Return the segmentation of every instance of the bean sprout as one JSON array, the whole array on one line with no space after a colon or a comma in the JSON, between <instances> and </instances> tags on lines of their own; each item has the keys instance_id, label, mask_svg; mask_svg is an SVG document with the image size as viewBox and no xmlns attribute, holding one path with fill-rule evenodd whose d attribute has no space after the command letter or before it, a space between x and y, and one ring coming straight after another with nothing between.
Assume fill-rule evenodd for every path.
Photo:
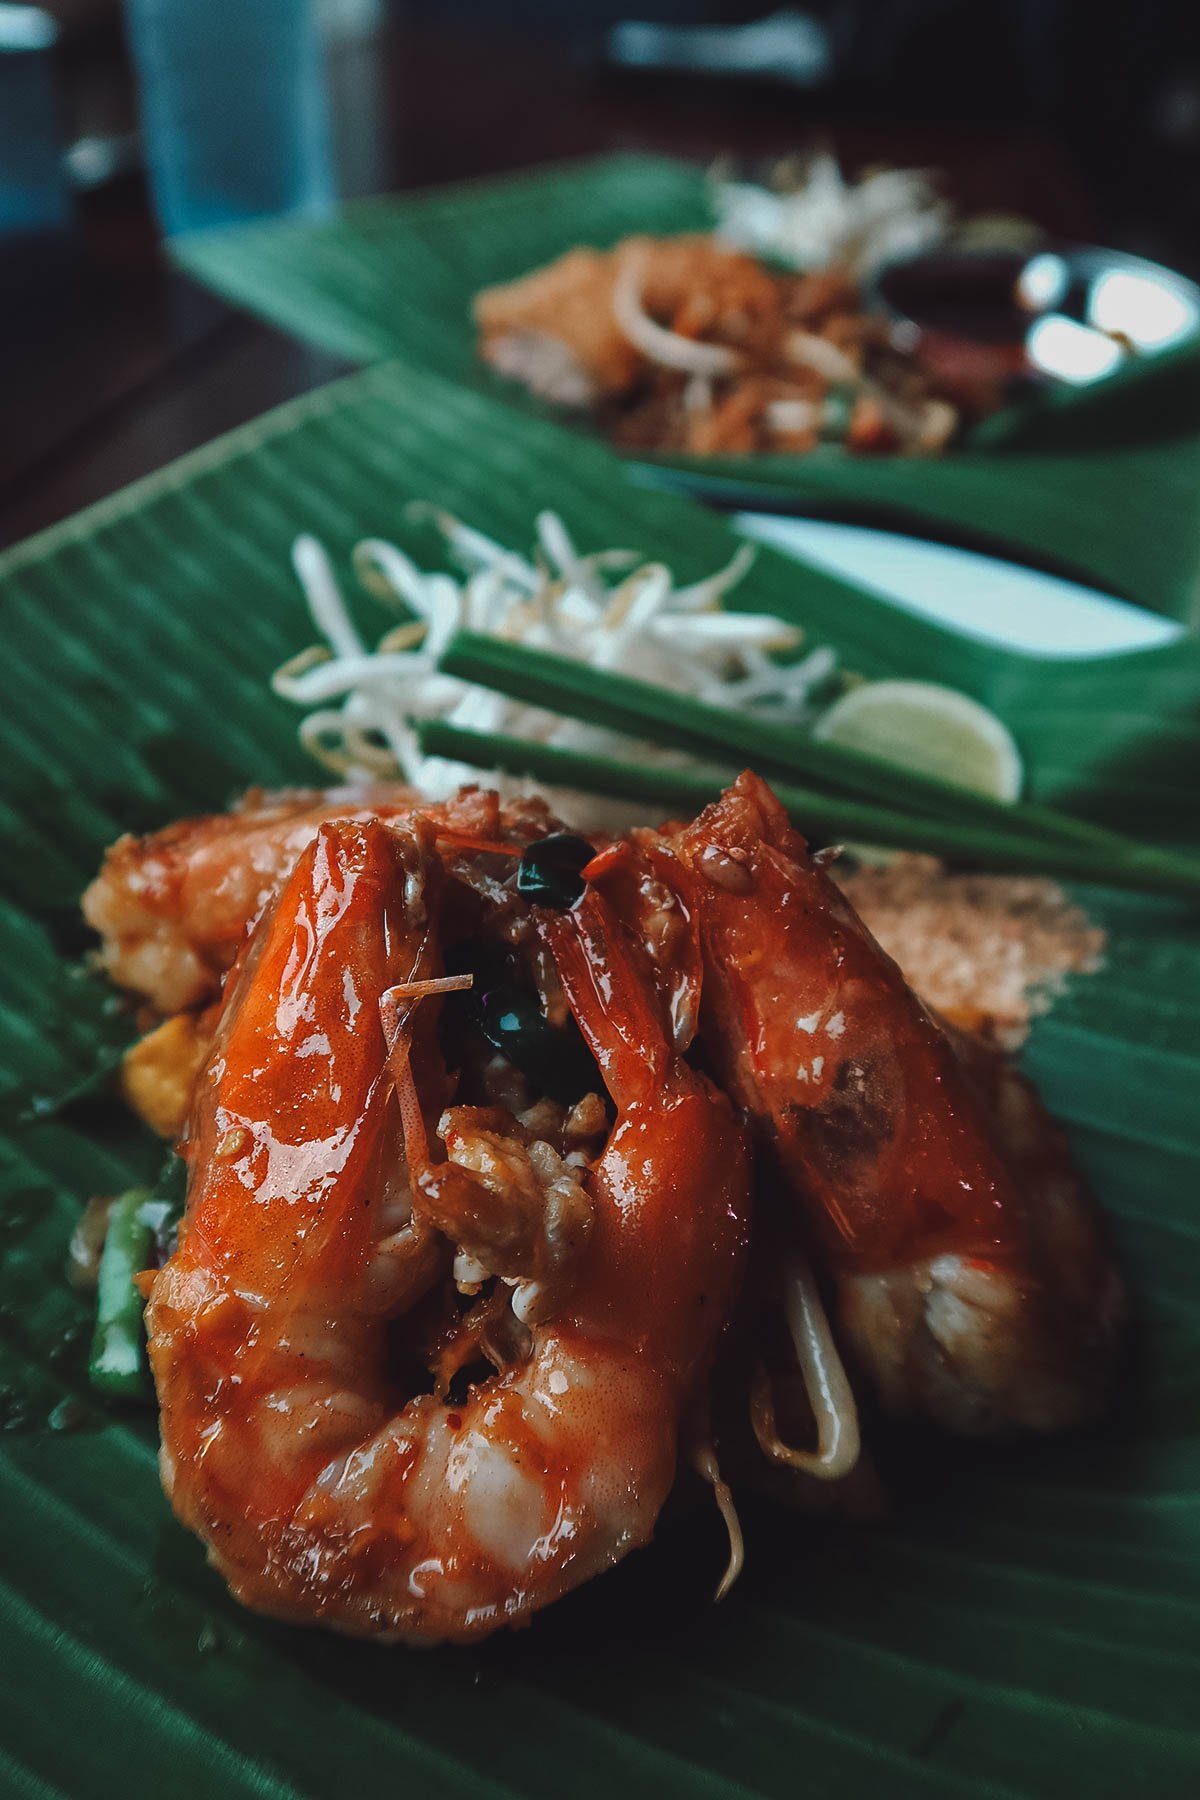
<instances>
[{"instance_id":1,"label":"bean sprout","mask_svg":"<svg viewBox=\"0 0 1200 1800\"><path fill-rule=\"evenodd\" d=\"M744 1541L739 1517L730 1487L721 1475L711 1436L697 1433L690 1444L689 1458L695 1471L711 1489L729 1539L729 1557L726 1568L714 1594L714 1600L718 1602L725 1598L741 1575L744 1565Z\"/></svg>"},{"instance_id":2,"label":"bean sprout","mask_svg":"<svg viewBox=\"0 0 1200 1800\"><path fill-rule=\"evenodd\" d=\"M355 545L350 563L364 592L398 616L373 646L363 638L325 549L310 535L297 539L292 559L321 642L289 658L273 675L273 691L306 711L298 732L306 750L342 778L403 780L433 797L443 797L476 775L468 766L422 754L417 730L424 721L443 720L465 729L667 765L686 764L687 755L569 719L440 673L438 662L455 631L468 629L635 676L715 704L776 710L803 725L815 714L816 696L836 667L832 651L822 648L788 664L775 656L796 649L802 634L773 615L723 610L727 594L746 576L756 552L742 544L724 567L692 584L679 584L669 568L621 547L582 554L559 515L546 511L537 516L533 555L520 555L438 508L413 509L436 524L462 574L424 570L399 546L374 536Z\"/></svg>"},{"instance_id":3,"label":"bean sprout","mask_svg":"<svg viewBox=\"0 0 1200 1800\"><path fill-rule=\"evenodd\" d=\"M952 212L924 171L885 169L869 173L856 182L847 182L834 156L821 151L809 160L803 179L789 191L778 192L753 183L713 182L711 192L720 238L733 247L764 255L798 270L820 269L836 261L845 265L862 280L886 262L931 248L943 240L951 224Z\"/></svg>"},{"instance_id":4,"label":"bean sprout","mask_svg":"<svg viewBox=\"0 0 1200 1800\"><path fill-rule=\"evenodd\" d=\"M752 1422L760 1446L770 1459L822 1480L837 1481L851 1474L860 1455L860 1436L856 1402L810 1268L802 1258L794 1254L785 1271L785 1311L799 1367L817 1426L817 1450L803 1452L783 1442L776 1428L774 1401L765 1369L756 1378L752 1404Z\"/></svg>"}]
</instances>

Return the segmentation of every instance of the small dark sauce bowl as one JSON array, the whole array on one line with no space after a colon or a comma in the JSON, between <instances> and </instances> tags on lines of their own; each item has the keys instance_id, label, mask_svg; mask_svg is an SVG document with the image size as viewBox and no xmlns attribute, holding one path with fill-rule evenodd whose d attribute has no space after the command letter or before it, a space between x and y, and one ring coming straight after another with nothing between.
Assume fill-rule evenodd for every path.
<instances>
[{"instance_id":1,"label":"small dark sauce bowl","mask_svg":"<svg viewBox=\"0 0 1200 1800\"><path fill-rule=\"evenodd\" d=\"M873 281L868 298L893 320L898 341L917 354L931 372L948 380L1007 380L1036 386L1061 382L1084 386L1113 372L1132 355L1152 355L1200 335L1200 286L1149 260L1109 249L1044 242L1033 249L946 247L886 265Z\"/></svg>"}]
</instances>

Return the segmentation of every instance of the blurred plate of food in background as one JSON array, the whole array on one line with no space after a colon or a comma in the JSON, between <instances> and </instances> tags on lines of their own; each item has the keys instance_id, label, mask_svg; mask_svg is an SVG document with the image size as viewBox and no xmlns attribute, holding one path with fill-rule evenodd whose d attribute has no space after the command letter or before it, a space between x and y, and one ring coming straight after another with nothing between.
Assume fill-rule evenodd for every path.
<instances>
[{"instance_id":1,"label":"blurred plate of food in background","mask_svg":"<svg viewBox=\"0 0 1200 1800\"><path fill-rule=\"evenodd\" d=\"M1169 615L1191 619L1200 587L1200 341L1186 336L1173 345L1134 359L1084 389L1065 383L1021 405L976 404L977 424L958 408L940 454L897 455L891 426L876 432L882 453L854 454L840 441L859 406L858 426L869 434L872 397L835 378L818 383L819 416L799 420L800 393L790 396L783 424L800 427L804 450L640 450L639 461L667 483L721 503L870 522L999 553L1077 579ZM601 266L614 246L631 237L668 238L729 228L729 207L704 171L665 159L622 155L416 195L348 203L326 222L283 219L175 238L172 253L196 277L292 331L360 362L396 356L449 379L501 396L512 406L592 431L571 355L558 357L569 406L549 402L482 361L472 309L480 292L516 281L574 251L593 249ZM847 232L871 251L853 263L860 285L898 257L921 256L946 243L946 209L927 179L891 170L867 183L840 184L821 204L838 229L806 212L799 256L846 256ZM918 394L916 411L930 413L945 424L945 396ZM1003 242L1033 251L1027 230L1005 223ZM819 162L808 174L833 190L835 166ZM742 233L761 260L768 227ZM755 214L781 198L755 186ZM845 349L818 332L821 357ZM793 207L787 228L800 238Z\"/></svg>"}]
</instances>

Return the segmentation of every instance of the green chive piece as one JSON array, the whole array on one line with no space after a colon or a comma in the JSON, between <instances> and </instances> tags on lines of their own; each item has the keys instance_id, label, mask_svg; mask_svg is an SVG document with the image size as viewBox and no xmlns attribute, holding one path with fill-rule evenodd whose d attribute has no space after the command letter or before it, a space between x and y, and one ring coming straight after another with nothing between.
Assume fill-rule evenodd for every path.
<instances>
[{"instance_id":1,"label":"green chive piece","mask_svg":"<svg viewBox=\"0 0 1200 1800\"><path fill-rule=\"evenodd\" d=\"M795 823L805 834L828 841L853 840L892 848L914 850L992 868L1047 874L1068 880L1190 896L1200 893L1200 866L1193 860L1130 843L1124 861L1073 842L1056 847L1039 838L902 812L891 806L873 805L775 779L771 786ZM664 812L694 812L716 798L738 773L738 765L708 763L684 768L638 763L430 721L417 727L422 752L555 785L662 807Z\"/></svg>"},{"instance_id":2,"label":"green chive piece","mask_svg":"<svg viewBox=\"0 0 1200 1800\"><path fill-rule=\"evenodd\" d=\"M90 1383L99 1391L112 1397L137 1398L145 1393L146 1369L142 1316L143 1302L133 1277L148 1265L154 1237L154 1219L149 1215L155 1201L149 1189L141 1188L127 1191L114 1202L99 1268L97 1312L89 1366Z\"/></svg>"},{"instance_id":3,"label":"green chive piece","mask_svg":"<svg viewBox=\"0 0 1200 1800\"><path fill-rule=\"evenodd\" d=\"M794 726L706 703L620 673L599 670L561 656L462 631L452 638L438 665L444 672L585 722L688 751L694 755L752 765L776 786L810 783L821 793L824 814L838 800L836 834L920 849L940 842L939 854L969 858L986 866L1023 867L1071 878L1189 897L1200 895L1200 858L1148 845L1039 804L1002 802L849 748L822 742ZM890 835L861 830L851 802L866 803L863 817L875 810L894 821ZM819 829L815 807L806 818L811 829ZM913 820L925 821L914 836ZM901 816L904 836L896 836Z\"/></svg>"},{"instance_id":4,"label":"green chive piece","mask_svg":"<svg viewBox=\"0 0 1200 1800\"><path fill-rule=\"evenodd\" d=\"M824 441L842 443L848 437L852 415L857 397L855 390L850 385L838 385L830 388L825 397L819 434Z\"/></svg>"}]
</instances>

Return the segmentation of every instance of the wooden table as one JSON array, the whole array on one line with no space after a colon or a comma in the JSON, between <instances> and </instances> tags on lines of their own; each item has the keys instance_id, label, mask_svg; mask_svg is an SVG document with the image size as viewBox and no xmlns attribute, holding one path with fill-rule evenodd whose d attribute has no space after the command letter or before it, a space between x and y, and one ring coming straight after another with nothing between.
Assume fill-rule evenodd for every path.
<instances>
[{"instance_id":1,"label":"wooden table","mask_svg":"<svg viewBox=\"0 0 1200 1800\"><path fill-rule=\"evenodd\" d=\"M388 191L496 173L566 156L639 148L709 161L726 152L745 159L776 159L819 137L833 145L850 169L879 159L939 168L962 208L1020 212L1065 235L1092 237L1100 225L1070 157L1057 142L1034 130L824 117L813 100L788 89L613 73L544 47L506 39L474 45L465 60L461 38L398 26L341 54L332 72L340 116L349 128L356 187ZM236 312L170 269L156 236L142 179L129 175L83 202L78 243L68 258L0 244L0 302L8 328L0 337L0 544L14 543L272 406L335 377L345 366Z\"/></svg>"}]
</instances>

